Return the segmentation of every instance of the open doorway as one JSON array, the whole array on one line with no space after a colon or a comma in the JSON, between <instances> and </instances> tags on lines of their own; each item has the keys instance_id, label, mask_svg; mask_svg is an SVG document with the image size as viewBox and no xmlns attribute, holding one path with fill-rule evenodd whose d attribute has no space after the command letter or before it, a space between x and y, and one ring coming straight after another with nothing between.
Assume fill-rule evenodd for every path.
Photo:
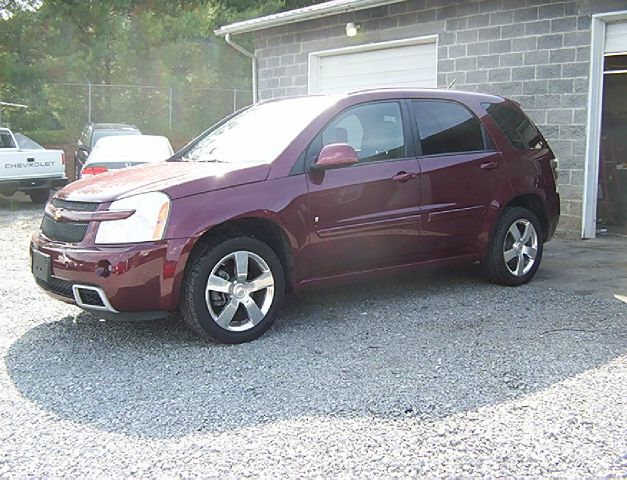
<instances>
[{"instance_id":1,"label":"open doorway","mask_svg":"<svg viewBox=\"0 0 627 480\"><path fill-rule=\"evenodd\" d=\"M603 73L603 92L601 134L599 162L599 182L597 196L597 234L613 234L627 237L627 54L614 55L605 55Z\"/></svg>"}]
</instances>

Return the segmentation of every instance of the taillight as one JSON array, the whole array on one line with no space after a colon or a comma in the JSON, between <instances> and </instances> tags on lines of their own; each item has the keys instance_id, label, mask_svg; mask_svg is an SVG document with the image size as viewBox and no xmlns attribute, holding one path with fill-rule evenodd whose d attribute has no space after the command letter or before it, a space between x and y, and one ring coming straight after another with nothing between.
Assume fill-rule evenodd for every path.
<instances>
[{"instance_id":1,"label":"taillight","mask_svg":"<svg viewBox=\"0 0 627 480\"><path fill-rule=\"evenodd\" d=\"M105 167L101 166L87 166L82 169L81 173L81 177L83 177L100 174L105 173L109 170Z\"/></svg>"},{"instance_id":2,"label":"taillight","mask_svg":"<svg viewBox=\"0 0 627 480\"><path fill-rule=\"evenodd\" d=\"M559 161L555 158L550 160L550 164L552 169L555 181L557 182L557 181L559 174Z\"/></svg>"},{"instance_id":3,"label":"taillight","mask_svg":"<svg viewBox=\"0 0 627 480\"><path fill-rule=\"evenodd\" d=\"M64 167L65 165L65 155L63 151L61 153L61 162Z\"/></svg>"}]
</instances>

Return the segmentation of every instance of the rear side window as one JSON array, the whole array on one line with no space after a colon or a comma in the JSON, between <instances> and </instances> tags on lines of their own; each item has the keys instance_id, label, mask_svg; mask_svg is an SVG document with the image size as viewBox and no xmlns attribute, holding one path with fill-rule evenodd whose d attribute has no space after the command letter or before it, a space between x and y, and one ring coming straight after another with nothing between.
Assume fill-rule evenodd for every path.
<instances>
[{"instance_id":1,"label":"rear side window","mask_svg":"<svg viewBox=\"0 0 627 480\"><path fill-rule=\"evenodd\" d=\"M412 110L419 132L423 155L445 154L485 150L484 137L481 123L468 109L457 103L439 100L417 100L412 102Z\"/></svg>"},{"instance_id":2,"label":"rear side window","mask_svg":"<svg viewBox=\"0 0 627 480\"><path fill-rule=\"evenodd\" d=\"M10 134L6 132L0 132L0 148L14 148L16 147Z\"/></svg>"},{"instance_id":3,"label":"rear side window","mask_svg":"<svg viewBox=\"0 0 627 480\"><path fill-rule=\"evenodd\" d=\"M482 107L486 110L506 136L513 147L520 150L537 149L545 148L544 142L542 136L537 128L533 123L522 111L518 109L503 103L482 103Z\"/></svg>"}]
</instances>

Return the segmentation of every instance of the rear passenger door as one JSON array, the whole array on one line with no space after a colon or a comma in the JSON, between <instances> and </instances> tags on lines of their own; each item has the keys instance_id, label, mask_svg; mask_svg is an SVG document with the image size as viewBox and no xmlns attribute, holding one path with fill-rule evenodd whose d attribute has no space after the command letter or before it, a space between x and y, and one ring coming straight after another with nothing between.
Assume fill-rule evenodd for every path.
<instances>
[{"instance_id":1,"label":"rear passenger door","mask_svg":"<svg viewBox=\"0 0 627 480\"><path fill-rule=\"evenodd\" d=\"M421 225L421 247L439 257L457 256L475 251L487 207L494 197L499 184L501 156L494 148L491 140L477 117L465 106L454 101L435 99L416 99L409 102L411 115L415 122L420 179L421 205L423 214Z\"/></svg>"}]
</instances>

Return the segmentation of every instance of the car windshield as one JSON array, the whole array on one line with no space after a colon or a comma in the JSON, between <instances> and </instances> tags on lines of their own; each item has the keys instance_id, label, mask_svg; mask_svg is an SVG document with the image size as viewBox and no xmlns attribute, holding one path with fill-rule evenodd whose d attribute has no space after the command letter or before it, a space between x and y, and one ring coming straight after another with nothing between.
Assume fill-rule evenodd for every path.
<instances>
[{"instance_id":1,"label":"car windshield","mask_svg":"<svg viewBox=\"0 0 627 480\"><path fill-rule=\"evenodd\" d=\"M93 134L93 139L92 141L94 146L97 144L98 140L105 137L114 136L141 135L141 133L137 130L127 129L122 130L95 130Z\"/></svg>"},{"instance_id":2,"label":"car windshield","mask_svg":"<svg viewBox=\"0 0 627 480\"><path fill-rule=\"evenodd\" d=\"M317 96L296 98L256 105L229 120L200 140L180 159L184 161L239 163L271 163L309 123L337 100L333 97Z\"/></svg>"},{"instance_id":3,"label":"car windshield","mask_svg":"<svg viewBox=\"0 0 627 480\"><path fill-rule=\"evenodd\" d=\"M169 158L172 154L172 149L167 137L142 135L129 135L127 136L106 137L99 141L88 157L88 163L101 162L142 162L161 161Z\"/></svg>"}]
</instances>

